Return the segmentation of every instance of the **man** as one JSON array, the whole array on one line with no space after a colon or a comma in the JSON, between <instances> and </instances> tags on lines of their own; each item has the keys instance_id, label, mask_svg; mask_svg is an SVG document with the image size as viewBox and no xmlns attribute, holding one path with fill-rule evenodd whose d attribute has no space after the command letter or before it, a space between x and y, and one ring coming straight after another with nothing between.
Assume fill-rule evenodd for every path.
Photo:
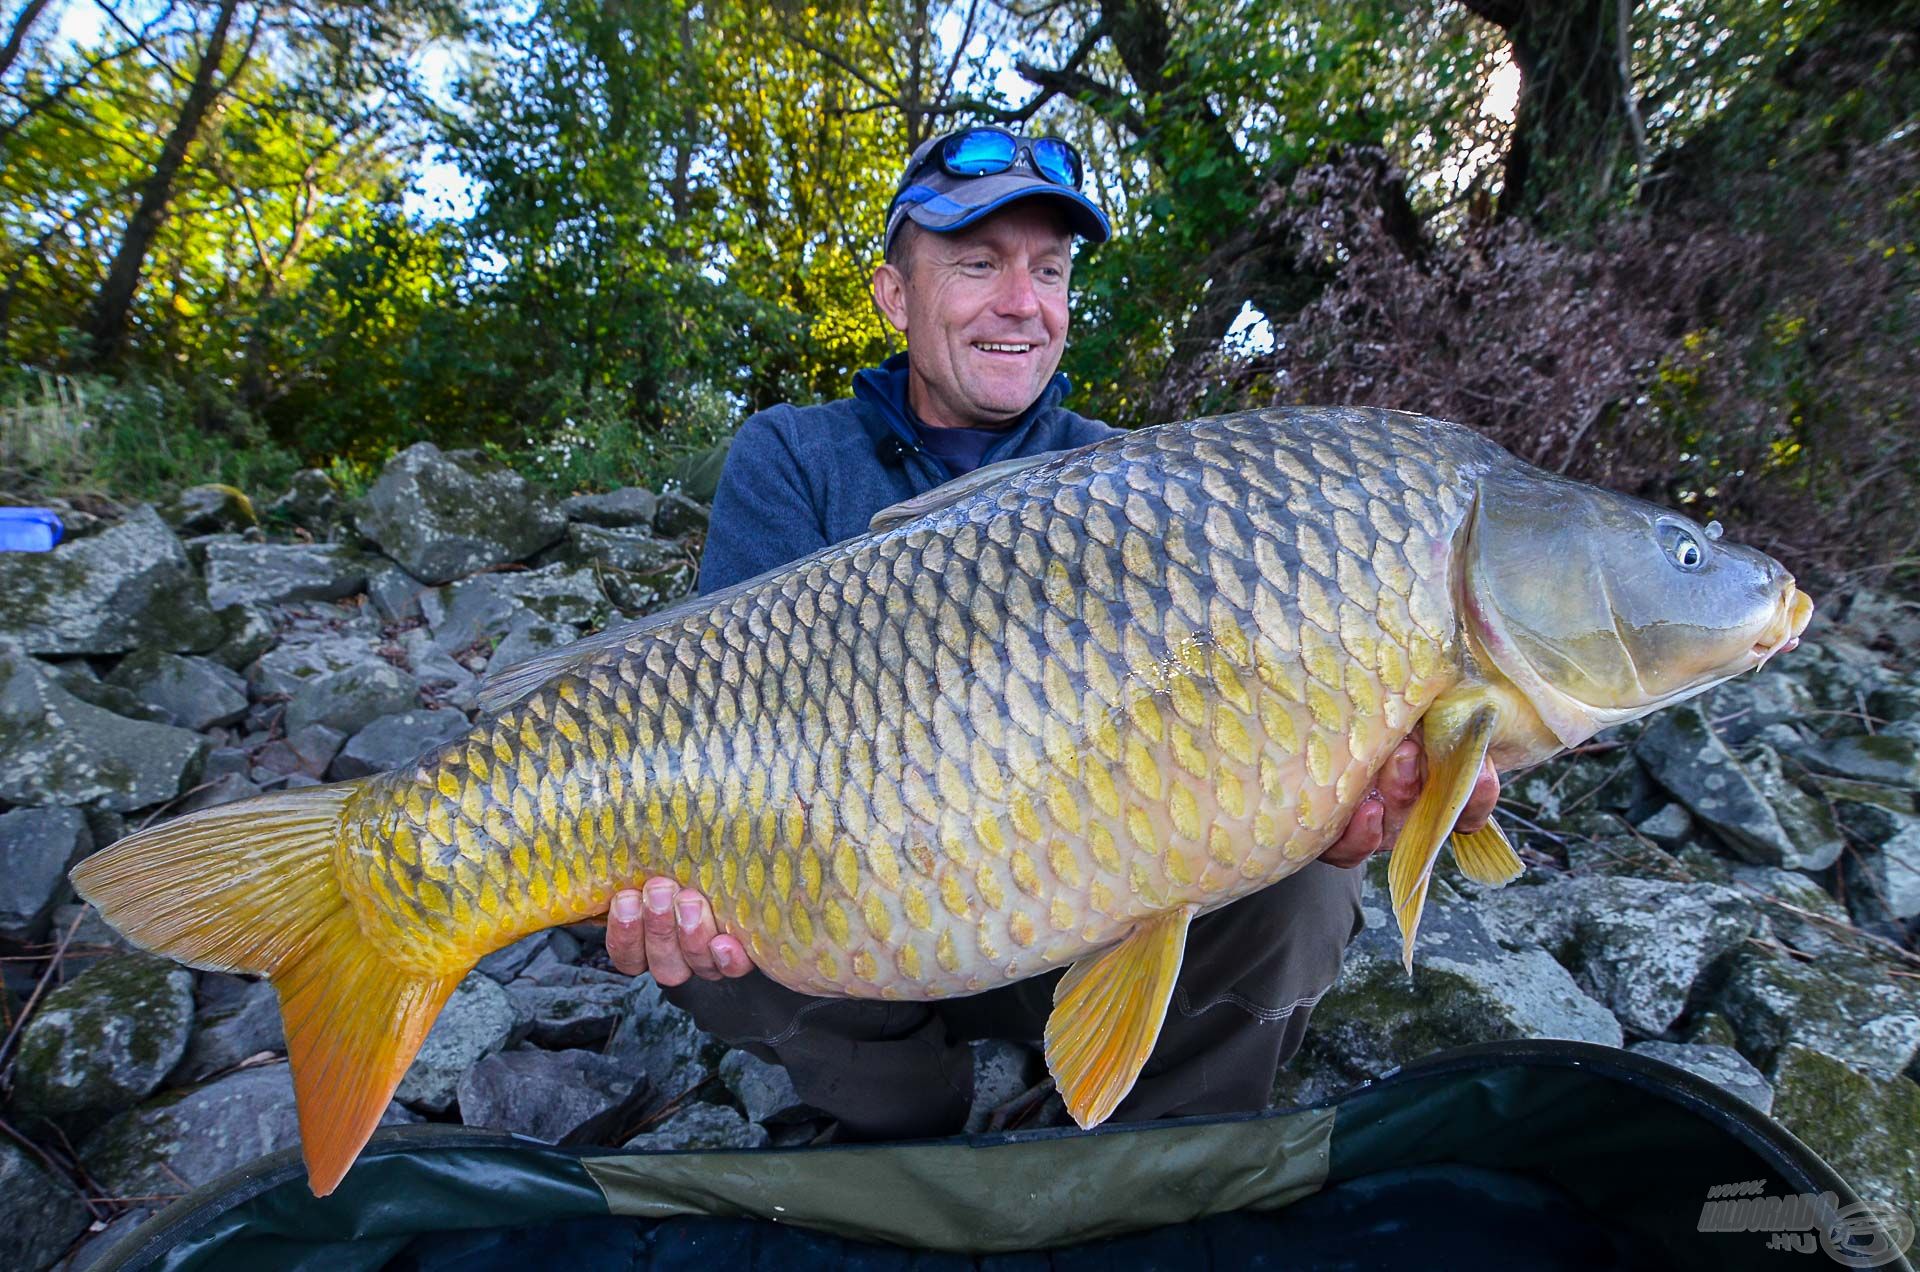
<instances>
[{"instance_id":1,"label":"man","mask_svg":"<svg viewBox=\"0 0 1920 1272\"><path fill-rule=\"evenodd\" d=\"M1110 235L1106 215L1079 190L1079 158L1059 140L1017 138L998 129L971 129L932 140L914 151L889 214L883 263L872 276L874 304L907 341L907 352L855 377L855 398L807 408L777 406L748 419L732 445L716 495L700 581L704 593L759 574L865 530L873 513L990 462L1085 445L1118 431L1062 408L1068 381L1056 373L1068 331L1073 236L1099 243ZM658 877L612 898L607 940L613 964L634 975L647 970L705 1030L787 1068L802 1098L836 1117L841 1140L939 1136L961 1129L971 1089L970 1039L997 1036L1037 1042L1050 1005L1054 974L967 998L920 1004L813 998L788 991L753 969L740 941L718 933L703 895ZM1421 755L1410 741L1391 755L1372 794L1322 858L1274 886L1194 921L1171 1009L1152 1057L1115 1116L1121 1120L1254 1109L1265 1106L1275 1070L1297 1050L1313 1006L1336 978L1345 945L1360 928L1361 862L1380 848L1419 792ZM1484 771L1460 823L1465 830L1484 824L1497 796L1497 781Z\"/></svg>"}]
</instances>

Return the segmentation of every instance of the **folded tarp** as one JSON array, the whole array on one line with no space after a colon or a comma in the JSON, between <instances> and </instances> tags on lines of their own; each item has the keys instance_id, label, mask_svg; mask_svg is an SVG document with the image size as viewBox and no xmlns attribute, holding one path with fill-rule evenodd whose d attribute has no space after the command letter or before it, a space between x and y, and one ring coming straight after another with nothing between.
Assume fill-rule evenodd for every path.
<instances>
[{"instance_id":1,"label":"folded tarp","mask_svg":"<svg viewBox=\"0 0 1920 1272\"><path fill-rule=\"evenodd\" d=\"M1776 1121L1695 1075L1648 1058L1579 1042L1487 1043L1444 1053L1320 1106L1233 1117L1112 1125L1090 1132L1045 1130L902 1144L665 1153L560 1148L460 1127L422 1125L380 1132L332 1197L313 1198L296 1152L277 1153L184 1197L130 1235L97 1267L238 1272L373 1269L516 1269L577 1259L595 1268L931 1269L1480 1267L1749 1269L1823 1249L1843 1266L1910 1269L1845 1182Z\"/></svg>"}]
</instances>

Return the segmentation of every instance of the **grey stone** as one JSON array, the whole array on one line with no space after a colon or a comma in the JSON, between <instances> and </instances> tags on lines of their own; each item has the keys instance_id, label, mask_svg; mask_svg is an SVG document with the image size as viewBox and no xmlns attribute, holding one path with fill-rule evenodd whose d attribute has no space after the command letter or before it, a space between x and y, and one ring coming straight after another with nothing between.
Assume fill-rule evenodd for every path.
<instances>
[{"instance_id":1,"label":"grey stone","mask_svg":"<svg viewBox=\"0 0 1920 1272\"><path fill-rule=\"evenodd\" d=\"M257 769L275 775L303 774L317 779L325 773L343 745L347 734L325 724L309 723L294 728L287 737L275 740L260 748L255 757Z\"/></svg>"},{"instance_id":2,"label":"grey stone","mask_svg":"<svg viewBox=\"0 0 1920 1272\"><path fill-rule=\"evenodd\" d=\"M1844 863L1848 899L1854 918L1863 923L1920 917L1920 818L1915 818L1879 846L1848 855Z\"/></svg>"},{"instance_id":3,"label":"grey stone","mask_svg":"<svg viewBox=\"0 0 1920 1272\"><path fill-rule=\"evenodd\" d=\"M642 529L617 530L593 525L575 524L568 528L568 539L578 556L598 561L604 565L637 574L655 574L685 564L689 558L686 548L679 543L654 537L649 531Z\"/></svg>"},{"instance_id":4,"label":"grey stone","mask_svg":"<svg viewBox=\"0 0 1920 1272\"><path fill-rule=\"evenodd\" d=\"M1789 1044L1776 1057L1770 1071L1776 1094L1773 1116L1829 1163L1866 1200L1898 1209L1912 1225L1920 1226L1920 1085L1905 1077L1875 1078L1808 1047Z\"/></svg>"},{"instance_id":5,"label":"grey stone","mask_svg":"<svg viewBox=\"0 0 1920 1272\"><path fill-rule=\"evenodd\" d=\"M168 801L180 793L205 747L201 738L189 731L161 724L127 719L83 702L51 681L19 647L0 642L0 800L23 805L92 805L124 812Z\"/></svg>"},{"instance_id":6,"label":"grey stone","mask_svg":"<svg viewBox=\"0 0 1920 1272\"><path fill-rule=\"evenodd\" d=\"M476 967L477 971L504 985L512 981L535 955L546 948L548 933L537 931L485 956Z\"/></svg>"},{"instance_id":7,"label":"grey stone","mask_svg":"<svg viewBox=\"0 0 1920 1272\"><path fill-rule=\"evenodd\" d=\"M1716 1012L1702 1012L1695 1017L1685 1033L1685 1041L1693 1045L1719 1047L1738 1051L1738 1036L1731 1023L1722 1015Z\"/></svg>"},{"instance_id":8,"label":"grey stone","mask_svg":"<svg viewBox=\"0 0 1920 1272\"><path fill-rule=\"evenodd\" d=\"M279 638L264 607L250 605L230 605L217 611L215 616L221 631L220 641L206 654L209 659L230 670L242 671L272 648Z\"/></svg>"},{"instance_id":9,"label":"grey stone","mask_svg":"<svg viewBox=\"0 0 1920 1272\"><path fill-rule=\"evenodd\" d=\"M583 1050L544 1051L526 1048L484 1057L461 1077L458 1093L461 1117L464 1124L504 1130L547 1142L599 1139L598 1131L608 1130L613 1115L629 1105L638 1089L645 1094L644 1077L605 1056Z\"/></svg>"},{"instance_id":10,"label":"grey stone","mask_svg":"<svg viewBox=\"0 0 1920 1272\"><path fill-rule=\"evenodd\" d=\"M470 725L462 712L451 710L410 710L372 720L352 736L333 759L329 776L336 780L355 778L396 768L447 742L464 735Z\"/></svg>"},{"instance_id":11,"label":"grey stone","mask_svg":"<svg viewBox=\"0 0 1920 1272\"><path fill-rule=\"evenodd\" d=\"M179 534L186 535L241 531L257 526L258 520L252 502L244 492L230 485L210 483L188 487L177 492L160 510L162 518Z\"/></svg>"},{"instance_id":12,"label":"grey stone","mask_svg":"<svg viewBox=\"0 0 1920 1272\"><path fill-rule=\"evenodd\" d=\"M168 1077L168 1085L179 1086L198 1082L264 1052L285 1053L285 1042L278 996L270 983L217 973L202 973L197 992L194 1030L184 1055Z\"/></svg>"},{"instance_id":13,"label":"grey stone","mask_svg":"<svg viewBox=\"0 0 1920 1272\"><path fill-rule=\"evenodd\" d=\"M1741 890L1748 900L1756 905L1766 921L1766 929L1772 937L1805 954L1821 956L1843 953L1854 947L1846 937L1847 913L1819 883L1806 875L1773 867L1734 865L1729 872L1728 881Z\"/></svg>"},{"instance_id":14,"label":"grey stone","mask_svg":"<svg viewBox=\"0 0 1920 1272\"><path fill-rule=\"evenodd\" d=\"M515 1013L504 989L489 977L471 972L456 988L433 1025L395 1093L397 1100L431 1113L445 1113L454 1105L461 1076L479 1060L506 1047L515 1027Z\"/></svg>"},{"instance_id":15,"label":"grey stone","mask_svg":"<svg viewBox=\"0 0 1920 1272\"><path fill-rule=\"evenodd\" d=\"M1906 1068L1920 1050L1920 990L1854 958L1829 958L1818 964L1803 963L1759 950L1746 950L1736 955L1714 1004L1735 1026L1743 1053L1765 1063L1790 1044L1804 1045L1877 1077L1890 1079Z\"/></svg>"},{"instance_id":16,"label":"grey stone","mask_svg":"<svg viewBox=\"0 0 1920 1272\"><path fill-rule=\"evenodd\" d=\"M1541 949L1506 950L1496 942L1474 912L1442 881L1433 881L1418 934L1411 977L1401 967L1401 938L1386 902L1383 866L1376 868L1361 902L1367 927L1348 947L1340 978L1322 999L1313 1019L1315 1050L1353 1077L1379 1077L1394 1068L1444 1048L1470 1042L1525 1037L1565 1038L1618 1047L1623 1039L1619 1024L1606 1008L1583 992L1569 973Z\"/></svg>"},{"instance_id":17,"label":"grey stone","mask_svg":"<svg viewBox=\"0 0 1920 1272\"><path fill-rule=\"evenodd\" d=\"M636 980L628 996L627 1013L608 1044L607 1053L632 1069L645 1073L663 1099L676 1099L713 1077L726 1048L700 1030L689 1015L665 1000L651 976Z\"/></svg>"},{"instance_id":18,"label":"grey stone","mask_svg":"<svg viewBox=\"0 0 1920 1272\"><path fill-rule=\"evenodd\" d=\"M1920 788L1920 743L1897 734L1883 733L1876 735L1850 735L1828 739L1804 749L1797 757L1810 768L1844 778L1910 789Z\"/></svg>"},{"instance_id":19,"label":"grey stone","mask_svg":"<svg viewBox=\"0 0 1920 1272\"><path fill-rule=\"evenodd\" d=\"M569 625L555 625L524 614L519 616L494 649L488 663L489 674L493 675L555 649L571 644L579 638L579 632Z\"/></svg>"},{"instance_id":20,"label":"grey stone","mask_svg":"<svg viewBox=\"0 0 1920 1272\"><path fill-rule=\"evenodd\" d=\"M265 787L240 774L226 773L211 779L206 779L176 806L179 813L184 814L233 802L245 798L250 798L264 793Z\"/></svg>"},{"instance_id":21,"label":"grey stone","mask_svg":"<svg viewBox=\"0 0 1920 1272\"><path fill-rule=\"evenodd\" d=\"M733 1050L726 1053L719 1064L718 1071L722 1081L740 1103L750 1121L763 1125L784 1121L806 1120L816 1112L800 1098L785 1068L762 1060L743 1050Z\"/></svg>"},{"instance_id":22,"label":"grey stone","mask_svg":"<svg viewBox=\"0 0 1920 1272\"><path fill-rule=\"evenodd\" d=\"M387 662L376 661L353 666L326 676L310 680L293 695L286 708L285 727L289 736L316 723L350 736L380 717L407 711L418 705L418 684Z\"/></svg>"},{"instance_id":23,"label":"grey stone","mask_svg":"<svg viewBox=\"0 0 1920 1272\"><path fill-rule=\"evenodd\" d=\"M83 1142L79 1154L89 1173L111 1194L123 1196L172 1196L210 1182L260 1157L298 1143L298 1127L291 1072L285 1063L246 1068L189 1091L170 1093L110 1121ZM390 1103L380 1125L401 1124L419 1120Z\"/></svg>"},{"instance_id":24,"label":"grey stone","mask_svg":"<svg viewBox=\"0 0 1920 1272\"><path fill-rule=\"evenodd\" d=\"M1763 675L1737 678L1718 687L1701 699L1701 707L1717 734L1731 746L1743 746L1773 724L1792 724L1808 719L1816 707L1812 696L1800 682L1789 675L1769 672Z\"/></svg>"},{"instance_id":25,"label":"grey stone","mask_svg":"<svg viewBox=\"0 0 1920 1272\"><path fill-rule=\"evenodd\" d=\"M659 1152L763 1148L769 1143L766 1129L750 1122L734 1109L710 1103L695 1102L687 1105L651 1129L628 1140L622 1147L630 1151Z\"/></svg>"},{"instance_id":26,"label":"grey stone","mask_svg":"<svg viewBox=\"0 0 1920 1272\"><path fill-rule=\"evenodd\" d=\"M1676 803L1668 803L1636 824L1636 830L1664 848L1673 848L1688 841L1694 832L1692 819L1684 807Z\"/></svg>"},{"instance_id":27,"label":"grey stone","mask_svg":"<svg viewBox=\"0 0 1920 1272\"><path fill-rule=\"evenodd\" d=\"M15 1102L24 1110L50 1115L126 1107L155 1090L185 1051L193 1021L193 973L166 960L136 953L102 961L48 995L22 1029L15 1066Z\"/></svg>"},{"instance_id":28,"label":"grey stone","mask_svg":"<svg viewBox=\"0 0 1920 1272\"><path fill-rule=\"evenodd\" d=\"M660 496L654 520L654 530L667 538L677 538L698 532L703 533L707 528L710 512L707 506L678 491L668 491Z\"/></svg>"},{"instance_id":29,"label":"grey stone","mask_svg":"<svg viewBox=\"0 0 1920 1272\"><path fill-rule=\"evenodd\" d=\"M422 597L422 608L437 646L449 653L458 653L481 643L496 643L529 618L553 626L585 628L602 626L612 612L590 569L557 563L535 570L484 574L435 589Z\"/></svg>"},{"instance_id":30,"label":"grey stone","mask_svg":"<svg viewBox=\"0 0 1920 1272\"><path fill-rule=\"evenodd\" d=\"M1810 810L1795 808L1807 815L1798 840L1789 832L1775 806L1790 799L1777 754L1761 745L1742 763L1713 731L1696 703L1663 712L1638 738L1634 750L1655 781L1745 858L1759 863L1809 869L1823 868L1837 858L1843 846L1829 819L1823 828ZM1801 793L1808 806L1815 802Z\"/></svg>"},{"instance_id":31,"label":"grey stone","mask_svg":"<svg viewBox=\"0 0 1920 1272\"><path fill-rule=\"evenodd\" d=\"M424 698L447 709L463 712L472 710L477 698L478 676L435 644L429 631L424 628L416 628L402 633L400 643L409 673L420 686Z\"/></svg>"},{"instance_id":32,"label":"grey stone","mask_svg":"<svg viewBox=\"0 0 1920 1272\"><path fill-rule=\"evenodd\" d=\"M529 1022L528 1039L539 1046L554 1049L602 1046L610 1037L625 1013L632 978L575 967L567 969L575 974L567 984L542 984L529 980L516 980L506 987L519 1017Z\"/></svg>"},{"instance_id":33,"label":"grey stone","mask_svg":"<svg viewBox=\"0 0 1920 1272\"><path fill-rule=\"evenodd\" d=\"M537 494L519 475L470 454L450 455L423 441L393 459L353 511L356 527L413 575L440 584L490 567L520 561L561 538L566 528L565 514L553 503Z\"/></svg>"},{"instance_id":34,"label":"grey stone","mask_svg":"<svg viewBox=\"0 0 1920 1272\"><path fill-rule=\"evenodd\" d=\"M102 680L92 672L86 661L78 659L56 664L41 664L42 673L50 676L55 683L84 702L125 718L165 724L175 723L164 710L147 703L125 687Z\"/></svg>"},{"instance_id":35,"label":"grey stone","mask_svg":"<svg viewBox=\"0 0 1920 1272\"><path fill-rule=\"evenodd\" d=\"M59 1267L58 1272L86 1272L100 1263L119 1243L158 1211L158 1204L147 1203L134 1205L118 1214L99 1231L91 1233L75 1250L67 1262Z\"/></svg>"},{"instance_id":36,"label":"grey stone","mask_svg":"<svg viewBox=\"0 0 1920 1272\"><path fill-rule=\"evenodd\" d=\"M1711 964L1744 941L1756 922L1752 907L1733 889L1711 884L1687 884L1646 879L1590 877L1570 878L1522 890L1509 888L1480 898L1476 912L1507 939L1539 945L1572 971L1581 989L1606 1006L1624 1026L1643 1035L1661 1035L1684 1013L1692 984Z\"/></svg>"},{"instance_id":37,"label":"grey stone","mask_svg":"<svg viewBox=\"0 0 1920 1272\"><path fill-rule=\"evenodd\" d=\"M1731 1047L1699 1044L1678 1044L1661 1041L1644 1041L1630 1045L1628 1051L1684 1069L1714 1083L1764 1113L1771 1112L1774 1098L1773 1089L1761 1072Z\"/></svg>"},{"instance_id":38,"label":"grey stone","mask_svg":"<svg viewBox=\"0 0 1920 1272\"><path fill-rule=\"evenodd\" d=\"M1001 1039L984 1039L971 1043L973 1078L971 1102L965 1129L968 1134L977 1133L986 1128L988 1119L994 1111L1030 1089L1044 1073L1043 1061L1032 1049L1016 1041Z\"/></svg>"},{"instance_id":39,"label":"grey stone","mask_svg":"<svg viewBox=\"0 0 1920 1272\"><path fill-rule=\"evenodd\" d=\"M0 1266L30 1272L50 1267L88 1227L92 1217L81 1196L70 1184L49 1174L41 1163L7 1139L0 1139L0 1215L6 1215L7 1222L0 1225Z\"/></svg>"},{"instance_id":40,"label":"grey stone","mask_svg":"<svg viewBox=\"0 0 1920 1272\"><path fill-rule=\"evenodd\" d=\"M245 679L210 659L172 654L149 648L132 653L117 666L106 682L126 689L141 701L162 712L166 722L199 732L241 719L248 705Z\"/></svg>"},{"instance_id":41,"label":"grey stone","mask_svg":"<svg viewBox=\"0 0 1920 1272\"><path fill-rule=\"evenodd\" d=\"M179 540L151 507L142 505L119 522L87 537L69 540L44 553L0 553L0 636L41 654L117 654L148 645L172 651L203 651L219 642L221 629L206 601L204 585L195 573Z\"/></svg>"},{"instance_id":42,"label":"grey stone","mask_svg":"<svg viewBox=\"0 0 1920 1272\"><path fill-rule=\"evenodd\" d=\"M368 597L375 609L385 620L395 623L411 622L422 617L421 599L433 586L414 577L399 566L390 562L382 562L374 567L369 575L366 588Z\"/></svg>"},{"instance_id":43,"label":"grey stone","mask_svg":"<svg viewBox=\"0 0 1920 1272\"><path fill-rule=\"evenodd\" d=\"M271 502L266 509L269 516L304 528L317 534L327 531L341 514L343 506L341 491L328 473L320 469L310 468L295 472L287 491Z\"/></svg>"},{"instance_id":44,"label":"grey stone","mask_svg":"<svg viewBox=\"0 0 1920 1272\"><path fill-rule=\"evenodd\" d=\"M652 492L640 487L625 487L607 493L574 496L564 501L563 509L569 520L607 528L651 527L657 510L658 500Z\"/></svg>"},{"instance_id":45,"label":"grey stone","mask_svg":"<svg viewBox=\"0 0 1920 1272\"><path fill-rule=\"evenodd\" d=\"M291 633L273 648L260 656L247 670L248 683L256 697L291 696L309 684L351 669L381 662L378 633L370 630L350 630L341 632Z\"/></svg>"},{"instance_id":46,"label":"grey stone","mask_svg":"<svg viewBox=\"0 0 1920 1272\"><path fill-rule=\"evenodd\" d=\"M85 817L77 808L19 808L0 815L0 939L24 943L45 940L54 908L71 897L66 872L93 849L93 841Z\"/></svg>"},{"instance_id":47,"label":"grey stone","mask_svg":"<svg viewBox=\"0 0 1920 1272\"><path fill-rule=\"evenodd\" d=\"M216 609L232 604L271 605L300 601L333 600L364 592L372 562L366 554L343 544L259 544L226 542L207 545L205 568L208 600Z\"/></svg>"}]
</instances>

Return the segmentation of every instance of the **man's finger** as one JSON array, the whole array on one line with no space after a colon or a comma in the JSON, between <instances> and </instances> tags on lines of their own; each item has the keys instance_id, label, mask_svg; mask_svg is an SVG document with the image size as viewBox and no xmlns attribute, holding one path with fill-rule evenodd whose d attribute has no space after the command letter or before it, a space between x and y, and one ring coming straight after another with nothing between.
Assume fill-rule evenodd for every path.
<instances>
[{"instance_id":1,"label":"man's finger","mask_svg":"<svg viewBox=\"0 0 1920 1272\"><path fill-rule=\"evenodd\" d=\"M1484 762L1455 828L1459 833L1472 833L1484 827L1497 805L1500 788L1498 776L1491 764Z\"/></svg>"},{"instance_id":2,"label":"man's finger","mask_svg":"<svg viewBox=\"0 0 1920 1272\"><path fill-rule=\"evenodd\" d=\"M709 947L719 933L709 904L703 893L693 888L684 888L675 897L675 913L681 953L692 974L706 980L719 980L721 976Z\"/></svg>"},{"instance_id":3,"label":"man's finger","mask_svg":"<svg viewBox=\"0 0 1920 1272\"><path fill-rule=\"evenodd\" d=\"M1422 785L1422 749L1418 741L1410 737L1400 742L1376 776L1377 789L1386 806L1389 822L1396 823L1404 820L1418 796Z\"/></svg>"},{"instance_id":4,"label":"man's finger","mask_svg":"<svg viewBox=\"0 0 1920 1272\"><path fill-rule=\"evenodd\" d=\"M657 877L648 881L644 888L645 914L643 919L647 965L656 981L666 987L678 986L690 978L691 972L681 951L673 901L679 889L673 880Z\"/></svg>"},{"instance_id":5,"label":"man's finger","mask_svg":"<svg viewBox=\"0 0 1920 1272\"><path fill-rule=\"evenodd\" d=\"M616 892L612 899L606 922L606 946L609 958L616 969L629 975L640 975L647 970L642 919L643 905L641 893L633 888Z\"/></svg>"},{"instance_id":6,"label":"man's finger","mask_svg":"<svg viewBox=\"0 0 1920 1272\"><path fill-rule=\"evenodd\" d=\"M743 976L753 970L753 964L742 943L736 937L722 934L714 939L710 947L716 964L723 976L730 978Z\"/></svg>"},{"instance_id":7,"label":"man's finger","mask_svg":"<svg viewBox=\"0 0 1920 1272\"><path fill-rule=\"evenodd\" d=\"M1321 854L1320 860L1339 867L1348 868L1362 864L1382 846L1384 805L1377 793L1368 796L1357 809L1340 838Z\"/></svg>"}]
</instances>

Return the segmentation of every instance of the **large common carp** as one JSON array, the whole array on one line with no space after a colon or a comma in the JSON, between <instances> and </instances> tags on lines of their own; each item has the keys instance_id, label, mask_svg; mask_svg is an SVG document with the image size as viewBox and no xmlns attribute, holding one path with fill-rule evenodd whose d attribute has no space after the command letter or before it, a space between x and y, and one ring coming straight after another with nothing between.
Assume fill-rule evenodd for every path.
<instances>
[{"instance_id":1,"label":"large common carp","mask_svg":"<svg viewBox=\"0 0 1920 1272\"><path fill-rule=\"evenodd\" d=\"M1524 765L1758 665L1797 636L1812 607L1777 563L1679 515L1534 470L1465 428L1378 409L1260 411L1153 428L958 482L876 517L873 531L753 580L508 672L470 733L384 775L230 803L127 837L74 870L78 890L134 942L200 967L268 975L279 990L313 1190L328 1193L355 1158L448 994L482 956L532 931L601 913L613 890L661 873L698 886L768 976L807 994L924 999L966 995L1068 964L1045 1035L1046 1059L1077 1122L1098 1124L1129 1090L1157 1038L1192 917L1280 880L1330 846L1399 740L1420 729L1430 775L1390 862L1391 893L1409 957L1432 866L1481 764ZM1522 867L1494 828L1454 843L1467 874L1502 883Z\"/></svg>"}]
</instances>

